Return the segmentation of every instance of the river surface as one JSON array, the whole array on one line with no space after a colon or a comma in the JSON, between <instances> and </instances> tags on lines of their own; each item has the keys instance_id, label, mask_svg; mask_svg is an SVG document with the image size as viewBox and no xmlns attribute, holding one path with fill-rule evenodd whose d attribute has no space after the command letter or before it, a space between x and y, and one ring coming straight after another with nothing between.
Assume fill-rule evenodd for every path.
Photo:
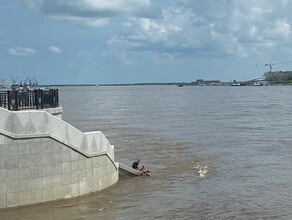
<instances>
[{"instance_id":1,"label":"river surface","mask_svg":"<svg viewBox=\"0 0 292 220\"><path fill-rule=\"evenodd\" d=\"M292 86L244 87L192 87L160 86L117 86L113 87L59 87L60 104L64 107L63 119L84 132L97 130L101 130L115 147L115 160L129 165L139 158L151 171L151 177L123 177L113 186L105 190L77 198L14 209L0 212L0 219L11 220L20 219L24 220L89 219L136 219L282 219L292 220ZM204 177L199 177L198 166L206 167L207 173Z\"/></svg>"}]
</instances>

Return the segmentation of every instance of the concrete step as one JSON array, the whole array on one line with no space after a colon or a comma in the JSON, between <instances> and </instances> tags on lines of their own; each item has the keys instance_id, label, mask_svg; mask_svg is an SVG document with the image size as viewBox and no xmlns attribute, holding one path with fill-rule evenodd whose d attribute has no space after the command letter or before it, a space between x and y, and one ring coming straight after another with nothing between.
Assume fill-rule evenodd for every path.
<instances>
[{"instance_id":1,"label":"concrete step","mask_svg":"<svg viewBox=\"0 0 292 220\"><path fill-rule=\"evenodd\" d=\"M131 176L141 176L142 174L138 171L124 164L120 163L119 164L119 173L120 175Z\"/></svg>"}]
</instances>

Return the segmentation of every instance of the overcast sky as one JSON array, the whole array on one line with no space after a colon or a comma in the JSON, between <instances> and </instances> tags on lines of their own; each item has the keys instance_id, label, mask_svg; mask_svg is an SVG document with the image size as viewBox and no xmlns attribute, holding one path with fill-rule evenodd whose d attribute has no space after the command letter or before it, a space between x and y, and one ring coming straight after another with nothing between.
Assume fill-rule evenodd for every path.
<instances>
[{"instance_id":1,"label":"overcast sky","mask_svg":"<svg viewBox=\"0 0 292 220\"><path fill-rule=\"evenodd\" d=\"M274 70L292 70L292 41L291 34L292 12L292 1L285 0L142 0L0 0L0 79L5 79L7 83L11 83L11 76L22 80L28 77L35 77L40 84L79 83L127 83L150 82L190 82L198 79L227 81L234 80L247 80L260 77L269 70L265 63L286 63L274 65Z\"/></svg>"}]
</instances>

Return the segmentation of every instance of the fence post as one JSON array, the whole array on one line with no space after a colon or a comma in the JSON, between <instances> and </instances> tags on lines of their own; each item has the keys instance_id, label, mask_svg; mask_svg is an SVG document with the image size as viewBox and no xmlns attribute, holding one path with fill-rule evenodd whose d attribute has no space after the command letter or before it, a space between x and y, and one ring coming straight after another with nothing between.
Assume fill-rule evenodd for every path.
<instances>
[{"instance_id":1,"label":"fence post","mask_svg":"<svg viewBox=\"0 0 292 220\"><path fill-rule=\"evenodd\" d=\"M43 109L43 90L39 89L40 93L40 95L39 100L41 105L41 109Z\"/></svg>"},{"instance_id":2,"label":"fence post","mask_svg":"<svg viewBox=\"0 0 292 220\"><path fill-rule=\"evenodd\" d=\"M11 91L7 91L7 98L8 110L11 110L11 106L10 108L11 102Z\"/></svg>"},{"instance_id":3,"label":"fence post","mask_svg":"<svg viewBox=\"0 0 292 220\"><path fill-rule=\"evenodd\" d=\"M35 89L34 92L34 97L35 101L34 99L35 103L36 109L39 109L38 98L38 90Z\"/></svg>"},{"instance_id":4,"label":"fence post","mask_svg":"<svg viewBox=\"0 0 292 220\"><path fill-rule=\"evenodd\" d=\"M14 111L18 111L18 92L16 89L14 92L14 100L15 104L14 102L14 108L13 109Z\"/></svg>"},{"instance_id":5,"label":"fence post","mask_svg":"<svg viewBox=\"0 0 292 220\"><path fill-rule=\"evenodd\" d=\"M58 89L55 89L55 107L58 107L59 105L59 99L58 96L59 98L58 93Z\"/></svg>"},{"instance_id":6,"label":"fence post","mask_svg":"<svg viewBox=\"0 0 292 220\"><path fill-rule=\"evenodd\" d=\"M51 90L52 100L52 107L54 108L59 106L58 103L58 90L57 89L53 89Z\"/></svg>"},{"instance_id":7,"label":"fence post","mask_svg":"<svg viewBox=\"0 0 292 220\"><path fill-rule=\"evenodd\" d=\"M54 98L54 90L53 89L49 89L50 99L50 104L51 108L54 108L54 100L53 102Z\"/></svg>"}]
</instances>

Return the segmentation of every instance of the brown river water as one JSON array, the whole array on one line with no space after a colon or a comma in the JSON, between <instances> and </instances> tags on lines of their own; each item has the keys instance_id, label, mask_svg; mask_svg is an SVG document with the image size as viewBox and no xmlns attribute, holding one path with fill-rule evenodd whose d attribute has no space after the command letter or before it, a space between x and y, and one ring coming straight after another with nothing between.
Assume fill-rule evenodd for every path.
<instances>
[{"instance_id":1,"label":"brown river water","mask_svg":"<svg viewBox=\"0 0 292 220\"><path fill-rule=\"evenodd\" d=\"M115 147L116 161L129 165L139 158L151 171L151 177L123 177L113 186L105 190L77 198L0 211L0 219L10 220L19 219L26 220L39 219L43 220L70 219L282 219L292 219L292 109L292 87L186 87L180 88L173 86L119 86L113 87L59 87L60 103L64 108L63 119L83 131L101 130ZM207 174L201 178L198 172L198 164L207 168Z\"/></svg>"}]
</instances>

